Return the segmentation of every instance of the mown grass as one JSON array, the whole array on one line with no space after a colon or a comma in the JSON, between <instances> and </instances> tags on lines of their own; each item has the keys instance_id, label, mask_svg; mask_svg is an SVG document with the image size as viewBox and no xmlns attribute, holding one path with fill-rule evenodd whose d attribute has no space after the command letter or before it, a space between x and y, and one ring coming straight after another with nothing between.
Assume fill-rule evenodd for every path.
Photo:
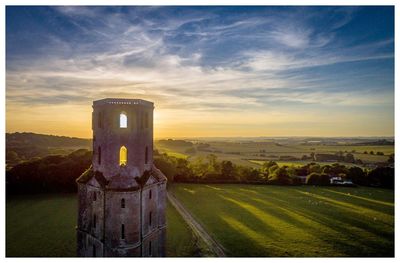
<instances>
[{"instance_id":1,"label":"mown grass","mask_svg":"<svg viewBox=\"0 0 400 263\"><path fill-rule=\"evenodd\" d=\"M182 257L201 256L202 254L201 246L199 245L200 241L194 235L192 231L183 219L172 205L167 201L167 256L172 257Z\"/></svg>"},{"instance_id":2,"label":"mown grass","mask_svg":"<svg viewBox=\"0 0 400 263\"><path fill-rule=\"evenodd\" d=\"M37 195L27 196L7 197L6 204L6 257L72 257L76 256L76 235L75 228L76 224L77 202L76 195L72 194L65 194L61 195Z\"/></svg>"},{"instance_id":3,"label":"mown grass","mask_svg":"<svg viewBox=\"0 0 400 263\"><path fill-rule=\"evenodd\" d=\"M389 257L394 256L394 192L389 190L366 188L312 187L308 186L290 187L255 185L209 185L175 184L171 189L178 198L185 206L205 227L213 237L225 247L229 256L285 256L312 257L316 256L327 257L349 256L354 257L378 256Z\"/></svg>"},{"instance_id":4,"label":"mown grass","mask_svg":"<svg viewBox=\"0 0 400 263\"><path fill-rule=\"evenodd\" d=\"M6 201L6 257L76 257L76 235L75 228L76 224L77 202L77 198L76 194L62 194L57 195L40 195L18 196L8 197ZM194 237L192 232L174 208L168 202L167 209L167 256L173 257L186 256L197 256L201 254L198 244L198 240Z\"/></svg>"}]
</instances>

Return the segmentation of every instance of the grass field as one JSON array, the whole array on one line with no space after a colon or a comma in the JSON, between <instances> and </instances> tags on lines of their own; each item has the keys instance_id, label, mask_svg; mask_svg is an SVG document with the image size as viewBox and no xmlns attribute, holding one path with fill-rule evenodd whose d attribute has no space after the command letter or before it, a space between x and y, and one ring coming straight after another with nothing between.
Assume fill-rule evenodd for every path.
<instances>
[{"instance_id":1,"label":"grass field","mask_svg":"<svg viewBox=\"0 0 400 263\"><path fill-rule=\"evenodd\" d=\"M186 159L189 156L187 155L182 152L186 150L184 148L174 149L176 150L171 150L167 148L163 147L159 147L158 149L161 153L165 153L170 156L178 158Z\"/></svg>"},{"instance_id":2,"label":"grass field","mask_svg":"<svg viewBox=\"0 0 400 263\"><path fill-rule=\"evenodd\" d=\"M75 229L76 223L77 203L76 194L66 194L62 195L45 195L19 196L7 198L6 205L6 257L72 257L76 256L76 234ZM182 256L194 256L201 255L202 251L200 249L199 242L193 235L190 229L172 206L168 204L167 209L167 255L171 257Z\"/></svg>"},{"instance_id":3,"label":"grass field","mask_svg":"<svg viewBox=\"0 0 400 263\"><path fill-rule=\"evenodd\" d=\"M390 190L367 188L312 187L308 186L291 187L242 185L208 185L176 184L171 189L177 197L185 206L205 227L213 237L225 247L229 256L321 256L325 257L356 256L362 257L371 256L394 256L394 192Z\"/></svg>"},{"instance_id":4,"label":"grass field","mask_svg":"<svg viewBox=\"0 0 400 263\"><path fill-rule=\"evenodd\" d=\"M304 154L309 156L312 152L319 153L335 154L340 151L352 153L356 159L360 159L366 163L384 162L388 160L390 154L394 153L394 145L372 145L368 146L352 145L306 145L289 142L282 144L271 142L262 142L252 141L248 142L232 141L203 141L210 145L207 151L198 150L196 153L190 154L186 153L188 147L176 146L167 146L158 144L156 140L155 145L159 151L180 158L188 158L190 161L197 157L211 154L215 154L219 160L228 160L238 165L249 166L256 168L260 167L258 163L250 160L255 159L275 159L280 156L292 156L300 159ZM385 156L378 155L364 154L364 151L384 152ZM298 161L303 165L311 161ZM275 158L270 157L275 155Z\"/></svg>"}]
</instances>

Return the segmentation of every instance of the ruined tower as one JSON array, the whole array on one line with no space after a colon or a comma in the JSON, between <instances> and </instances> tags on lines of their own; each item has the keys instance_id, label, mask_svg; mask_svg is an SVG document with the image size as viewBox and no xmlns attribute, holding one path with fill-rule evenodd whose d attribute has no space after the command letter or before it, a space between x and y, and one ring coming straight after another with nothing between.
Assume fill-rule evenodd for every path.
<instances>
[{"instance_id":1,"label":"ruined tower","mask_svg":"<svg viewBox=\"0 0 400 263\"><path fill-rule=\"evenodd\" d=\"M77 255L89 257L148 256L165 256L166 228L165 213L166 199L166 177L153 164L153 102L137 99L101 99L93 102L92 126L93 134L93 151L92 166L77 179L79 204L78 209L77 243Z\"/></svg>"}]
</instances>

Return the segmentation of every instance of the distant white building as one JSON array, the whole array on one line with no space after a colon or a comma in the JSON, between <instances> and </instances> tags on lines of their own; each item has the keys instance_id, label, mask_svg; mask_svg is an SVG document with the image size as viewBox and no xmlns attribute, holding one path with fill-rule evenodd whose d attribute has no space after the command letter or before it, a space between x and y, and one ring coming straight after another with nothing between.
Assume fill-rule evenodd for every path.
<instances>
[{"instance_id":1,"label":"distant white building","mask_svg":"<svg viewBox=\"0 0 400 263\"><path fill-rule=\"evenodd\" d=\"M343 179L343 178L339 176L335 176L330 178L330 184L333 185L353 185L352 181L348 179Z\"/></svg>"}]
</instances>

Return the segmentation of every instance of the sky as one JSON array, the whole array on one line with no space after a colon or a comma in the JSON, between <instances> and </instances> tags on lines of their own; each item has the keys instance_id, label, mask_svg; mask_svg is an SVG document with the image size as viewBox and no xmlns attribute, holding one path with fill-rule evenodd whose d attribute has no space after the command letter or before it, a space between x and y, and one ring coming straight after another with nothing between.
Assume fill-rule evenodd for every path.
<instances>
[{"instance_id":1,"label":"sky","mask_svg":"<svg viewBox=\"0 0 400 263\"><path fill-rule=\"evenodd\" d=\"M57 6L42 7L6 6L6 132L23 131L90 138L92 134L91 127L92 101L104 98L138 98L153 101L155 105L154 133L156 138L175 137L329 136L394 136L394 8L390 6L380 7L325 6L319 7L240 6L236 7L203 6L131 7Z\"/></svg>"}]
</instances>

